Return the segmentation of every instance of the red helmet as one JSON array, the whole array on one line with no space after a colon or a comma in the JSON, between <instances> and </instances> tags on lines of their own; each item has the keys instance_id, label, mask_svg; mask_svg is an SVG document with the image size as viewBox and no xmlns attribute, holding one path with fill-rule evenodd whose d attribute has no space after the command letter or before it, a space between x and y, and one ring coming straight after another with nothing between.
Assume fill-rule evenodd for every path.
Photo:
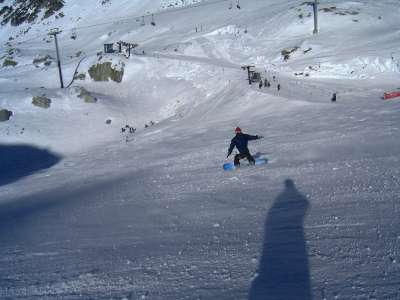
<instances>
[{"instance_id":1,"label":"red helmet","mask_svg":"<svg viewBox=\"0 0 400 300\"><path fill-rule=\"evenodd\" d=\"M236 127L235 129L235 133L241 133L242 131L240 127Z\"/></svg>"}]
</instances>

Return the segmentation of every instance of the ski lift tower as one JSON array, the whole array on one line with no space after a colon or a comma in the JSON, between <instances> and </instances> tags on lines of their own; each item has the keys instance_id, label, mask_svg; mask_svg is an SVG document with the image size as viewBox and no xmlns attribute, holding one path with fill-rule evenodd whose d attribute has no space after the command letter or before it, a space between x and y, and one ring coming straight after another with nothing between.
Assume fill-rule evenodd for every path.
<instances>
[{"instance_id":1,"label":"ski lift tower","mask_svg":"<svg viewBox=\"0 0 400 300\"><path fill-rule=\"evenodd\" d=\"M318 32L318 0L314 0L316 1L313 3L314 21L314 29L313 34L317 34Z\"/></svg>"},{"instance_id":2,"label":"ski lift tower","mask_svg":"<svg viewBox=\"0 0 400 300\"><path fill-rule=\"evenodd\" d=\"M248 80L250 86L252 83L252 77L255 71L254 72L255 65L245 65L240 67L244 70L247 70L248 74Z\"/></svg>"},{"instance_id":3,"label":"ski lift tower","mask_svg":"<svg viewBox=\"0 0 400 300\"><path fill-rule=\"evenodd\" d=\"M61 30L57 28L54 28L50 30L49 34L50 36L54 36L56 50L57 58L57 62L59 73L60 80L61 86L61 88L64 88L62 73L61 64L60 60L58 43L57 36L59 34L62 32Z\"/></svg>"},{"instance_id":4,"label":"ski lift tower","mask_svg":"<svg viewBox=\"0 0 400 300\"><path fill-rule=\"evenodd\" d=\"M314 27L313 34L318 34L318 0L313 0L315 1L304 2L308 5L312 6L313 10L314 18Z\"/></svg>"}]
</instances>

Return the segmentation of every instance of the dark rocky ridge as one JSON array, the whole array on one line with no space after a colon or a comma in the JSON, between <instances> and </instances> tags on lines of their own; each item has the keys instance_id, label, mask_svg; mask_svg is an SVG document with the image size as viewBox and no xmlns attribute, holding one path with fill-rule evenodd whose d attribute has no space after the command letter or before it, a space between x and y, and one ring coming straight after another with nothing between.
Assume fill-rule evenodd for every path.
<instances>
[{"instance_id":1,"label":"dark rocky ridge","mask_svg":"<svg viewBox=\"0 0 400 300\"><path fill-rule=\"evenodd\" d=\"M1 24L4 25L9 23L13 26L17 26L25 22L31 23L35 21L38 17L41 12L44 11L43 19L45 19L51 16L58 11L64 6L64 0L14 0L12 5L6 5L0 8L0 12ZM0 4L4 3L4 0L0 0Z\"/></svg>"}]
</instances>

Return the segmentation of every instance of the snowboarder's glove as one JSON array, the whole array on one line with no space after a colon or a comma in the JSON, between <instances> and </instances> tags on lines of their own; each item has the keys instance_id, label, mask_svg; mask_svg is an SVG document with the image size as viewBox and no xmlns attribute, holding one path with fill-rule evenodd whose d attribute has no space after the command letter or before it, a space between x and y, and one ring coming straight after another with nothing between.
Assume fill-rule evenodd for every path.
<instances>
[{"instance_id":1,"label":"snowboarder's glove","mask_svg":"<svg viewBox=\"0 0 400 300\"><path fill-rule=\"evenodd\" d=\"M264 138L265 137L261 135L257 135L257 138L260 139Z\"/></svg>"}]
</instances>

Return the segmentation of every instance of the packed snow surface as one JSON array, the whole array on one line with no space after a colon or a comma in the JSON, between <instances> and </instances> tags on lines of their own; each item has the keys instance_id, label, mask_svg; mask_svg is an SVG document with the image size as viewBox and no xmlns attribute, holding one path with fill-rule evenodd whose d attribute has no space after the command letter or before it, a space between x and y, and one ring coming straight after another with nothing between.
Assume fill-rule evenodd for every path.
<instances>
[{"instance_id":1,"label":"packed snow surface","mask_svg":"<svg viewBox=\"0 0 400 300\"><path fill-rule=\"evenodd\" d=\"M382 100L384 92L400 91L399 2L394 0L320 1L318 13L319 34L313 34L312 6L293 0L189 1L67 0L59 15L14 27L7 25L0 27L0 108L12 111L11 119L0 124L0 299L140 299L163 300L192 299L244 300L287 299L400 299L400 98ZM268 164L250 167L245 160L238 170L224 171L221 166L234 157L225 158L236 125L246 133L265 136L248 144L254 157L268 159ZM91 66L109 61L116 71L123 71L123 81L94 81L88 73ZM65 89L60 88L54 42L48 31L53 28L61 29L58 39ZM124 45L122 53L104 54L104 43L136 43L129 56ZM246 68L251 64L264 81L249 85ZM33 97L52 99L48 108L32 105ZM79 95L83 88L98 100L88 104ZM15 60L16 66L4 64L7 59ZM14 2L4 0L0 8ZM86 76L73 79L74 72Z\"/></svg>"}]
</instances>

